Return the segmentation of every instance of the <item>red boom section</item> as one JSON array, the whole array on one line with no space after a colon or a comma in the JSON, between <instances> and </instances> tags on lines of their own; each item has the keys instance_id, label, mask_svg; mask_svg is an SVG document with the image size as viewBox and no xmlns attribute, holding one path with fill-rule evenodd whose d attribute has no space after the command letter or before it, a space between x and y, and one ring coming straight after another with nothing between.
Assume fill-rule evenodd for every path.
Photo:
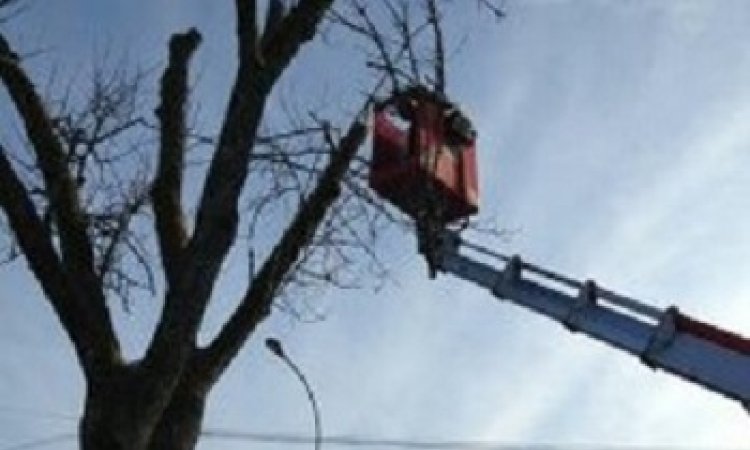
<instances>
[{"instance_id":1,"label":"red boom section","mask_svg":"<svg viewBox=\"0 0 750 450\"><path fill-rule=\"evenodd\" d=\"M474 131L461 133L463 124L464 131L470 127L467 120L460 116L450 116L446 105L429 99L421 98L411 102L410 121L404 124L392 109L384 108L374 113L373 152L369 183L373 190L410 216L415 217L426 204L425 199L436 200L441 220L447 223L475 214L478 210L478 182Z\"/></svg>"},{"instance_id":2,"label":"red boom section","mask_svg":"<svg viewBox=\"0 0 750 450\"><path fill-rule=\"evenodd\" d=\"M750 340L738 334L723 330L713 325L703 322L694 319L677 312L674 319L676 330L682 332L713 342L721 346L738 352L746 355L750 355Z\"/></svg>"}]
</instances>

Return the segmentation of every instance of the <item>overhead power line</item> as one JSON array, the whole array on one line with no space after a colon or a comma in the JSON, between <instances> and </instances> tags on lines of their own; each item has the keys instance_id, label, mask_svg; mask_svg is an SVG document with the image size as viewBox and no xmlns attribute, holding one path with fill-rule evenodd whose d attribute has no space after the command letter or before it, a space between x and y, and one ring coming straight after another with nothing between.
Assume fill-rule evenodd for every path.
<instances>
[{"instance_id":1,"label":"overhead power line","mask_svg":"<svg viewBox=\"0 0 750 450\"><path fill-rule=\"evenodd\" d=\"M530 443L512 443L488 440L452 440L448 441L396 439L349 435L336 435L322 438L320 442L328 447L357 447L434 450L709 450L709 447L660 445L614 444L596 444L592 443L578 444ZM290 433L261 433L216 429L206 429L200 435L205 439L228 440L284 445L310 445L315 443L315 437L307 435ZM30 450L38 448L51 447L64 441L73 441L78 438L76 433L64 433L1 448L0 450ZM746 450L750 447L725 447L721 448L711 447L710 450Z\"/></svg>"},{"instance_id":2,"label":"overhead power line","mask_svg":"<svg viewBox=\"0 0 750 450\"><path fill-rule=\"evenodd\" d=\"M335 435L322 437L322 443L327 446L366 447L383 447L401 449L447 450L708 450L708 447L693 447L666 445L598 444L511 443L491 440L448 440L444 441L428 440L395 439L349 435ZM201 434L202 438L259 442L275 444L296 445L309 445L314 443L314 438L306 435L289 433L259 433L214 429L206 429ZM712 450L743 450L735 447L716 448L712 446Z\"/></svg>"},{"instance_id":3,"label":"overhead power line","mask_svg":"<svg viewBox=\"0 0 750 450\"><path fill-rule=\"evenodd\" d=\"M1 450L29 450L37 448L48 447L58 444L62 442L77 440L77 434L73 433L62 433L59 434L18 444L15 444L11 446L5 447Z\"/></svg>"},{"instance_id":4,"label":"overhead power line","mask_svg":"<svg viewBox=\"0 0 750 450\"><path fill-rule=\"evenodd\" d=\"M49 420L65 422L75 422L79 419L75 415L56 412L43 409L32 408L13 406L2 404L0 404L0 416L4 416L7 415L13 417L29 417L38 420Z\"/></svg>"}]
</instances>

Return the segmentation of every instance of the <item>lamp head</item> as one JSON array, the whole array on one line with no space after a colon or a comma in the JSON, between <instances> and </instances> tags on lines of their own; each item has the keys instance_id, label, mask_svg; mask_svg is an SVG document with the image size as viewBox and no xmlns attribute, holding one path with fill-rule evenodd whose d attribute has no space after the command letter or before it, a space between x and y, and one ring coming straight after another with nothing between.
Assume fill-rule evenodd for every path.
<instances>
[{"instance_id":1,"label":"lamp head","mask_svg":"<svg viewBox=\"0 0 750 450\"><path fill-rule=\"evenodd\" d=\"M265 343L266 347L275 355L282 359L286 357L281 343L278 339L272 338L266 338Z\"/></svg>"}]
</instances>

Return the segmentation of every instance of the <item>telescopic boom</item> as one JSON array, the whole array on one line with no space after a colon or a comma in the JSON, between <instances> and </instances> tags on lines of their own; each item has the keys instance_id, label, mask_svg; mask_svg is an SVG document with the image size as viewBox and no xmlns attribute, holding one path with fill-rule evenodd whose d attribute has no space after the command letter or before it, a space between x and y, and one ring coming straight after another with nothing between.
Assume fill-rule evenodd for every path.
<instances>
[{"instance_id":1,"label":"telescopic boom","mask_svg":"<svg viewBox=\"0 0 750 450\"><path fill-rule=\"evenodd\" d=\"M738 401L747 409L750 404L750 340L686 316L673 307L661 310L637 300L606 290L590 280L581 282L555 273L523 261L517 256L508 257L462 240L456 232L446 231L440 236L438 253L435 258L438 272L444 272L487 288L496 297L507 300L557 321L573 332L579 332L636 356L649 367L666 371ZM498 264L489 264L461 253L461 248L490 257Z\"/></svg>"}]
</instances>

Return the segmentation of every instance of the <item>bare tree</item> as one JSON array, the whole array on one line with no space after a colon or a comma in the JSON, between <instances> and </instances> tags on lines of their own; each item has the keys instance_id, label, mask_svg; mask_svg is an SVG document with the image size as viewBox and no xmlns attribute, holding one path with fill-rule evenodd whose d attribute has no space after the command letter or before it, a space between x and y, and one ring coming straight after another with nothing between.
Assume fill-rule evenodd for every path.
<instances>
[{"instance_id":1,"label":"bare tree","mask_svg":"<svg viewBox=\"0 0 750 450\"><path fill-rule=\"evenodd\" d=\"M145 113L139 94L148 74L121 69L95 71L87 98L77 98L66 91L41 95L5 35L0 35L0 76L22 125L26 145L0 146L0 250L6 263L23 255L73 345L88 387L80 428L80 447L86 450L192 449L197 442L207 394L257 327L281 300L294 311L294 297L314 285L356 287L360 277L350 271L354 261L365 261L379 273L385 270L371 247L383 223L407 222L366 190L367 160L357 154L366 138L368 112L375 98L417 83L439 91L445 90L445 46L440 1L334 0L269 1L264 20L258 20L255 0L235 0L237 68L220 128L214 135L198 135L189 124L190 63L202 40L196 28L171 36L167 63L161 75L155 118ZM302 115L288 109L284 128L267 116L280 104L269 105L270 94L301 51L318 33L352 33L362 38L367 82L355 111L339 126L311 110ZM163 286L163 310L144 357L126 361L114 330L107 299L116 295L126 307L139 288L154 293ZM224 261L243 236L250 247L248 286L228 320L207 344L199 345L197 337ZM255 250L257 229L273 206L288 201L288 223L276 242L263 252ZM185 174L194 154L202 155L203 186L195 199L184 198ZM12 0L0 0L0 9L19 6ZM158 256L147 250L152 244L159 248ZM242 192L251 177L252 189ZM483 0L478 5L497 7Z\"/></svg>"}]
</instances>

